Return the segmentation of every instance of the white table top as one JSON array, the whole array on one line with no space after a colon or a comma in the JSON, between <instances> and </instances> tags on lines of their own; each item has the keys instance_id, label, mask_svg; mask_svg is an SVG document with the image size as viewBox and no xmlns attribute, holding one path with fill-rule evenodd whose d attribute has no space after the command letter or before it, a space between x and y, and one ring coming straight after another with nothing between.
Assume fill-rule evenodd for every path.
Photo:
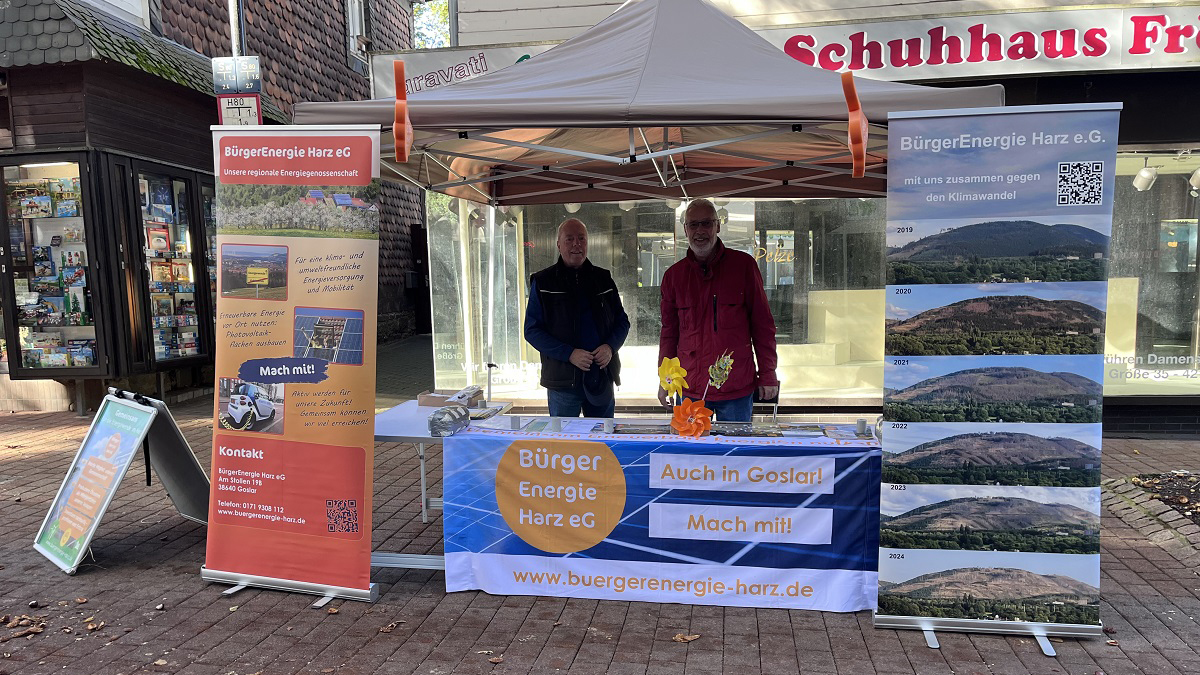
<instances>
[{"instance_id":1,"label":"white table top","mask_svg":"<svg viewBox=\"0 0 1200 675\"><path fill-rule=\"evenodd\" d=\"M376 415L374 437L376 441L419 443L430 443L441 442L441 437L434 437L429 434L427 417L441 406L419 406L416 400L409 400Z\"/></svg>"}]
</instances>

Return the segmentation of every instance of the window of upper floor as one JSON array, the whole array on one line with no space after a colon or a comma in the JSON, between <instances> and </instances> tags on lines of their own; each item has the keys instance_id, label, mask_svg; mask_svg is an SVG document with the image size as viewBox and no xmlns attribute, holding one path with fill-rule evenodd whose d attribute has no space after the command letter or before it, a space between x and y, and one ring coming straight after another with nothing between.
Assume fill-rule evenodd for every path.
<instances>
[{"instance_id":1,"label":"window of upper floor","mask_svg":"<svg viewBox=\"0 0 1200 675\"><path fill-rule=\"evenodd\" d=\"M347 49L350 66L361 74L366 75L369 60L368 53L370 42L367 14L366 0L346 0L346 29Z\"/></svg>"}]
</instances>

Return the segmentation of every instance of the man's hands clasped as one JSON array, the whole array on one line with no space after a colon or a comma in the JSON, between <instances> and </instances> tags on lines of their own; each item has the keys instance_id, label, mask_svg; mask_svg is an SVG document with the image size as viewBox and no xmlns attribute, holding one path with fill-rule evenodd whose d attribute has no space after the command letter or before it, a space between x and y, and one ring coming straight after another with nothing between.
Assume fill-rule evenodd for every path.
<instances>
[{"instance_id":1,"label":"man's hands clasped","mask_svg":"<svg viewBox=\"0 0 1200 675\"><path fill-rule=\"evenodd\" d=\"M593 350L589 351L581 349L574 349L569 359L571 364L583 371L590 371L592 365L594 364L601 368L607 367L613 357L613 352L610 346L605 343Z\"/></svg>"}]
</instances>

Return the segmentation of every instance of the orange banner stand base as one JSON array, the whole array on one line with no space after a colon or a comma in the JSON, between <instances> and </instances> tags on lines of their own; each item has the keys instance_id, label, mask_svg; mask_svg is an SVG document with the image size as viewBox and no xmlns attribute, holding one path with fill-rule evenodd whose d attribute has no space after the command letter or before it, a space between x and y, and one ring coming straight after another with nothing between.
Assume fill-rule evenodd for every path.
<instances>
[{"instance_id":1,"label":"orange banner stand base","mask_svg":"<svg viewBox=\"0 0 1200 675\"><path fill-rule=\"evenodd\" d=\"M224 594L231 594L246 587L265 588L275 590L304 593L324 597L313 605L318 608L324 605L329 599L338 598L376 603L379 593L378 584L371 583L368 590L333 586L253 575L249 575L215 570L201 566L201 579L212 582L230 584L232 588L225 590Z\"/></svg>"}]
</instances>

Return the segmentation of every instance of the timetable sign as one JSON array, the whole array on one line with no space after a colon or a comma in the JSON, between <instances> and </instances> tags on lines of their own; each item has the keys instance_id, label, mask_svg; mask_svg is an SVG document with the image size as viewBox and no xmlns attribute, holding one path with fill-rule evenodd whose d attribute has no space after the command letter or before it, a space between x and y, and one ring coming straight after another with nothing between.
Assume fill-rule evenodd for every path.
<instances>
[{"instance_id":1,"label":"timetable sign","mask_svg":"<svg viewBox=\"0 0 1200 675\"><path fill-rule=\"evenodd\" d=\"M222 94L218 96L219 123L223 125L262 125L260 94Z\"/></svg>"},{"instance_id":2,"label":"timetable sign","mask_svg":"<svg viewBox=\"0 0 1200 675\"><path fill-rule=\"evenodd\" d=\"M212 59L212 64L214 92L218 94L241 93L245 94L261 92L261 72L258 56L240 56L238 57L217 57Z\"/></svg>"}]
</instances>

